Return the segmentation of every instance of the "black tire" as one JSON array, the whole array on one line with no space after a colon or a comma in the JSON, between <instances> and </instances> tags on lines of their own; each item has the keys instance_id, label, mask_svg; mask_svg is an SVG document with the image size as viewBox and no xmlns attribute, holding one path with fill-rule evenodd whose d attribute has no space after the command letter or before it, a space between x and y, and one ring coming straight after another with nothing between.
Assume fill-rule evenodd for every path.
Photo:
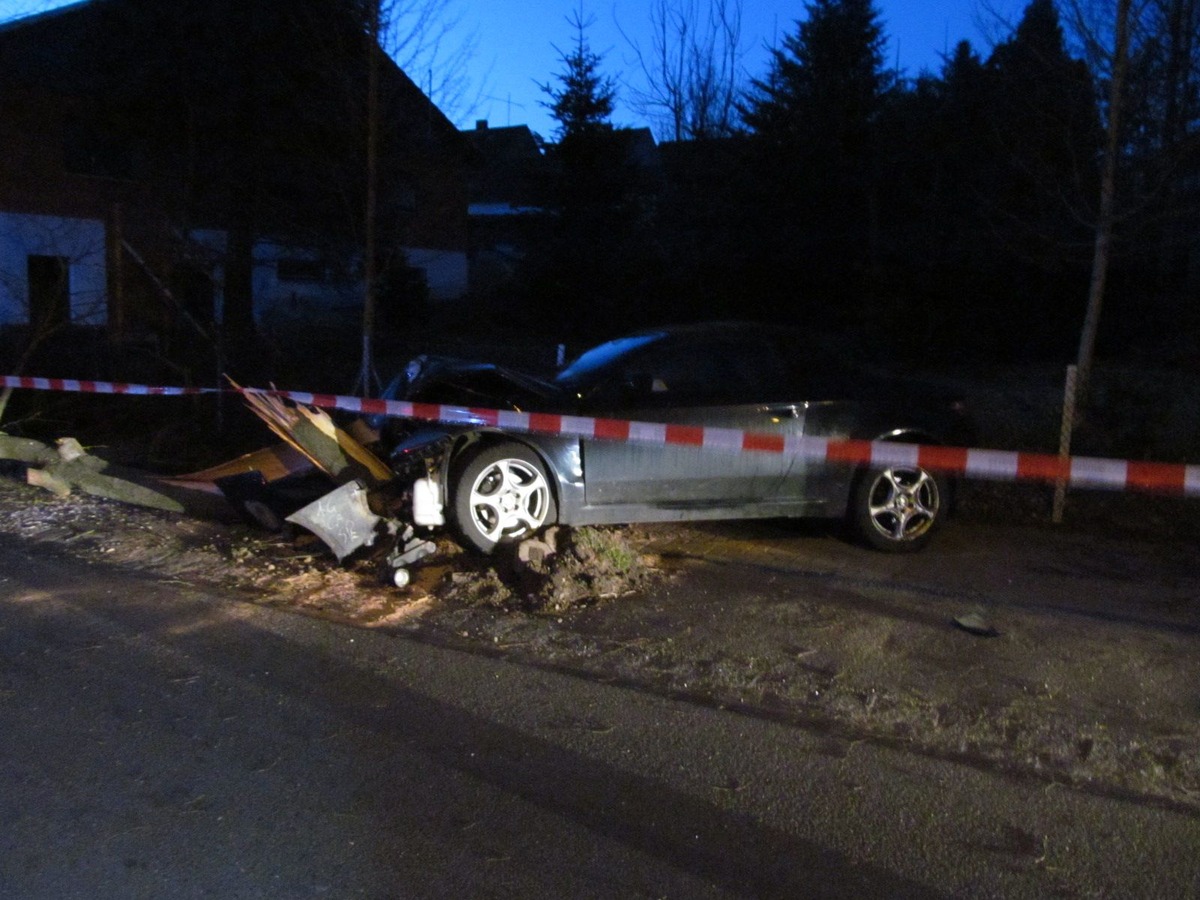
<instances>
[{"instance_id":1,"label":"black tire","mask_svg":"<svg viewBox=\"0 0 1200 900\"><path fill-rule=\"evenodd\" d=\"M887 466L864 470L857 478L850 500L849 519L857 537L876 550L895 553L915 552L927 545L946 517L949 498L948 487L938 475L917 466Z\"/></svg>"},{"instance_id":2,"label":"black tire","mask_svg":"<svg viewBox=\"0 0 1200 900\"><path fill-rule=\"evenodd\" d=\"M489 554L497 544L517 542L531 536L557 520L557 510L553 491L545 467L536 453L523 444L513 442L486 445L470 454L463 465L455 467L452 495L453 526L465 546Z\"/></svg>"}]
</instances>

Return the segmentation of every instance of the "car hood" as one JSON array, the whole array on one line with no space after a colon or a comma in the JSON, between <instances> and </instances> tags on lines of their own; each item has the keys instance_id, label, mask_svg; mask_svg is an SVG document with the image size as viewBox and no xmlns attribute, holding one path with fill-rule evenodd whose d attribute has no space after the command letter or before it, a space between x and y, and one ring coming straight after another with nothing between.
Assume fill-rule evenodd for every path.
<instances>
[{"instance_id":1,"label":"car hood","mask_svg":"<svg viewBox=\"0 0 1200 900\"><path fill-rule=\"evenodd\" d=\"M411 360L384 393L387 397L419 402L528 411L566 411L570 404L568 395L553 383L521 371L498 365L449 357L424 355Z\"/></svg>"}]
</instances>

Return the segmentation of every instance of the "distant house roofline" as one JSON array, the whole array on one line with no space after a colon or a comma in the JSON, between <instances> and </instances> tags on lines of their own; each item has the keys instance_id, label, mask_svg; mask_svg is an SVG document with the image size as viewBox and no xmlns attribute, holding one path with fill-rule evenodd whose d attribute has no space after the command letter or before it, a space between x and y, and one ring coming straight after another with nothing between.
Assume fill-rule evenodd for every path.
<instances>
[{"instance_id":1,"label":"distant house roofline","mask_svg":"<svg viewBox=\"0 0 1200 900\"><path fill-rule=\"evenodd\" d=\"M46 20L72 13L83 7L97 5L105 0L77 0L71 3L49 10L27 14L20 14L13 18L0 22L0 33L15 30L19 28L39 23Z\"/></svg>"},{"instance_id":2,"label":"distant house roofline","mask_svg":"<svg viewBox=\"0 0 1200 900\"><path fill-rule=\"evenodd\" d=\"M0 37L10 36L14 39L19 39L17 35L27 29L42 27L54 28L56 23L87 11L93 11L98 8L116 4L119 0L77 0L53 9L20 16L0 23ZM407 89L422 97L432 112L429 118L430 124L446 138L460 141L457 128L447 115L421 87L391 56L377 41L374 52L378 54L389 76L405 84Z\"/></svg>"}]
</instances>

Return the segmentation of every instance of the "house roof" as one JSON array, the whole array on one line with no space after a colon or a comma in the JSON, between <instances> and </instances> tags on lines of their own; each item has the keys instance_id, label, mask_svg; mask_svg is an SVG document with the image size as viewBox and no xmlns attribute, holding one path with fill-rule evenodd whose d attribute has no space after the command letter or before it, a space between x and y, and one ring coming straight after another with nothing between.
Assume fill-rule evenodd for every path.
<instances>
[{"instance_id":1,"label":"house roof","mask_svg":"<svg viewBox=\"0 0 1200 900\"><path fill-rule=\"evenodd\" d=\"M361 196L365 168L368 54L364 31L343 0L85 0L53 11L8 22L0 28L0 84L7 97L54 98L57 113L47 119L46 139L70 161L82 160L87 167L72 171L170 187L172 202L188 209L193 220L218 221L252 208L259 219L285 219L316 229ZM467 148L455 127L409 77L376 46L380 61L378 171L395 189L379 197L404 209L414 181L466 162ZM119 157L120 170L92 160Z\"/></svg>"},{"instance_id":2,"label":"house roof","mask_svg":"<svg viewBox=\"0 0 1200 900\"><path fill-rule=\"evenodd\" d=\"M0 24L0 78L13 79L45 89L80 94L105 92L124 75L113 71L113 58L132 63L159 53L178 53L180 48L207 48L216 62L202 61L196 83L215 85L229 69L242 65L247 45L262 55L271 51L267 43L274 41L277 47L297 37L329 45L347 38L337 32L355 27L344 3L333 0L182 0L83 0ZM420 115L445 139L456 133L454 125L386 53L383 79L422 108ZM245 41L247 24L254 28L258 42ZM181 58L177 66L186 67L189 61Z\"/></svg>"},{"instance_id":3,"label":"house roof","mask_svg":"<svg viewBox=\"0 0 1200 900\"><path fill-rule=\"evenodd\" d=\"M650 128L646 127L636 128L616 129L614 133L624 142L628 160L633 164L642 168L653 168L658 166L660 161L657 146Z\"/></svg>"},{"instance_id":4,"label":"house roof","mask_svg":"<svg viewBox=\"0 0 1200 900\"><path fill-rule=\"evenodd\" d=\"M82 0L76 3L9 21L0 25L0 76L51 90L68 90L82 79L77 76L79 52L85 47L88 35L95 32L98 21L98 9L109 0Z\"/></svg>"},{"instance_id":5,"label":"house roof","mask_svg":"<svg viewBox=\"0 0 1200 900\"><path fill-rule=\"evenodd\" d=\"M492 127L484 120L479 120L473 130L467 130L462 132L467 141L482 155L492 162L528 160L542 156L542 145L540 140L527 125Z\"/></svg>"},{"instance_id":6,"label":"house roof","mask_svg":"<svg viewBox=\"0 0 1200 900\"><path fill-rule=\"evenodd\" d=\"M475 152L475 164L471 174L469 191L473 210L489 209L536 208L543 202L547 174L542 144L526 125L492 128L482 119L474 129L462 132L464 138Z\"/></svg>"},{"instance_id":7,"label":"house roof","mask_svg":"<svg viewBox=\"0 0 1200 900\"><path fill-rule=\"evenodd\" d=\"M0 34L10 30L29 27L46 20L73 13L79 8L92 5L103 0L76 0L76 2L63 5L49 10L27 14L20 14L13 18L0 22Z\"/></svg>"}]
</instances>

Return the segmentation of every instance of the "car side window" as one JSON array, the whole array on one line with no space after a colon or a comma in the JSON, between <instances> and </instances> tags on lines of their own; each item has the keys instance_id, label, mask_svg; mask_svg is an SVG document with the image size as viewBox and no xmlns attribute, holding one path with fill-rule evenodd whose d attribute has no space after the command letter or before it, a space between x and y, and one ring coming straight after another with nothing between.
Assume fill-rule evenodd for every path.
<instances>
[{"instance_id":1,"label":"car side window","mask_svg":"<svg viewBox=\"0 0 1200 900\"><path fill-rule=\"evenodd\" d=\"M765 401L783 370L782 364L770 349L757 344L723 341L665 349L661 352L644 355L629 366L623 374L627 403L638 406L692 406L738 404Z\"/></svg>"}]
</instances>

